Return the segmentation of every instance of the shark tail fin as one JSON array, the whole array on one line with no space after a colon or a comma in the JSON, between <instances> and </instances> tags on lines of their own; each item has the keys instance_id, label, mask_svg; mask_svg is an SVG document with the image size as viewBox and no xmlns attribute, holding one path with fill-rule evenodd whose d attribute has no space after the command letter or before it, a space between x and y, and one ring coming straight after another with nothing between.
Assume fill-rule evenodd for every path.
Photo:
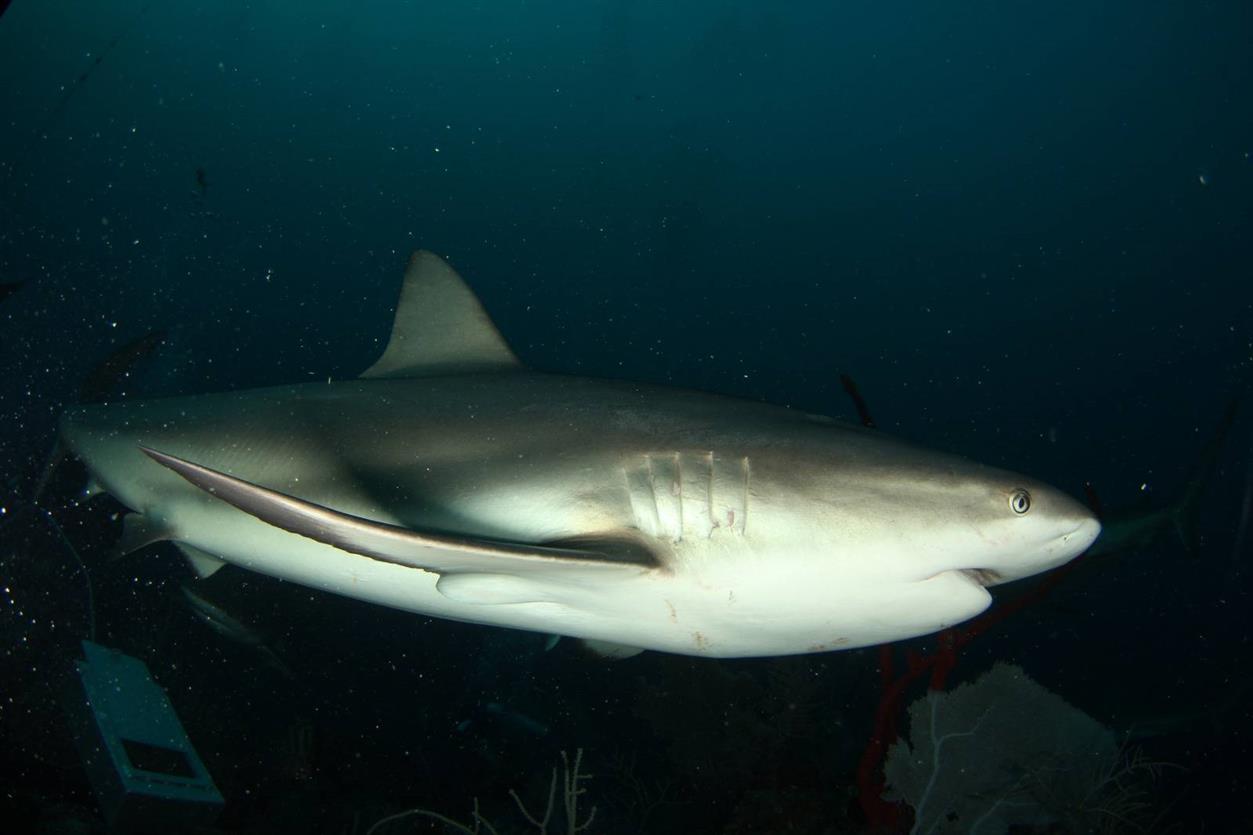
<instances>
[{"instance_id":1,"label":"shark tail fin","mask_svg":"<svg viewBox=\"0 0 1253 835\"><path fill-rule=\"evenodd\" d=\"M1172 514L1175 532L1189 556L1198 556L1200 551L1200 522L1201 498L1217 470L1223 448L1239 408L1239 397L1231 397L1217 428L1203 449L1194 467L1193 472Z\"/></svg>"}]
</instances>

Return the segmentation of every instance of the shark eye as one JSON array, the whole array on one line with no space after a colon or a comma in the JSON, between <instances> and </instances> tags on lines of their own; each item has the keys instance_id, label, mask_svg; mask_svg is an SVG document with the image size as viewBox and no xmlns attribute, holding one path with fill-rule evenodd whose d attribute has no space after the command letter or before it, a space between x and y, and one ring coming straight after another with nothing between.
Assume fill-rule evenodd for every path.
<instances>
[{"instance_id":1,"label":"shark eye","mask_svg":"<svg viewBox=\"0 0 1253 835\"><path fill-rule=\"evenodd\" d=\"M1018 515L1024 515L1029 511L1031 504L1031 500L1030 493L1026 490L1021 488L1016 490L1010 495L1009 502L1012 511Z\"/></svg>"}]
</instances>

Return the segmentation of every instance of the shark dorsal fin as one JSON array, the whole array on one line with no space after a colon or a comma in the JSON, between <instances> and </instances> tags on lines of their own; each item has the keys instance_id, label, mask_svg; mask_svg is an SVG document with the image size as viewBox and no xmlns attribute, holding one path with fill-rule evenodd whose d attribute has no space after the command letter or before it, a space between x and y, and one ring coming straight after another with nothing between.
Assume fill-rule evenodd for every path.
<instances>
[{"instance_id":1,"label":"shark dorsal fin","mask_svg":"<svg viewBox=\"0 0 1253 835\"><path fill-rule=\"evenodd\" d=\"M420 250L413 254L406 272L389 341L383 355L362 374L362 378L397 378L511 369L521 365L469 286L442 258L428 251Z\"/></svg>"}]
</instances>

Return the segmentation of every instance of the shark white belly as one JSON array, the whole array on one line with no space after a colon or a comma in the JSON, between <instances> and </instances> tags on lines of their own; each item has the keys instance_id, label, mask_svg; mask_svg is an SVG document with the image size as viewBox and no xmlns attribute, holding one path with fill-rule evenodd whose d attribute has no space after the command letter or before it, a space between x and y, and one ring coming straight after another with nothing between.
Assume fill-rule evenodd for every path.
<instances>
[{"instance_id":1,"label":"shark white belly","mask_svg":"<svg viewBox=\"0 0 1253 835\"><path fill-rule=\"evenodd\" d=\"M911 446L866 430L768 405L660 387L535 373L521 368L462 280L436 257L420 252L411 263L388 350L361 380L88 407L66 415L62 436L102 486L138 514L129 524L132 545L170 538L197 557L202 572L218 560L366 601L444 618L548 632L648 649L709 656L776 655L861 646L936 631L975 615L991 601L985 586L1045 571L1081 553L1100 530L1090 512L1066 496L1028 478Z\"/></svg>"}]
</instances>

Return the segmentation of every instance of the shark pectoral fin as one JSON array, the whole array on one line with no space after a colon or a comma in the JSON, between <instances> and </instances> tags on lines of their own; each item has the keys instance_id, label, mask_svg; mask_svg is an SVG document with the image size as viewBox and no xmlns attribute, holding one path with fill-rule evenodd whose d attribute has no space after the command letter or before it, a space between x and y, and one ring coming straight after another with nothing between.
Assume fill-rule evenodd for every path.
<instances>
[{"instance_id":1,"label":"shark pectoral fin","mask_svg":"<svg viewBox=\"0 0 1253 835\"><path fill-rule=\"evenodd\" d=\"M593 585L629 579L657 569L655 565L629 562L596 552L418 531L350 515L260 486L177 457L141 446L142 452L196 486L248 514L274 526L354 554L392 564L444 574L514 575L521 578L532 574L556 585Z\"/></svg>"},{"instance_id":2,"label":"shark pectoral fin","mask_svg":"<svg viewBox=\"0 0 1253 835\"><path fill-rule=\"evenodd\" d=\"M155 543L172 539L174 534L168 527L139 513L132 512L125 515L123 519L123 531L120 539L114 548L111 557L115 559L125 556Z\"/></svg>"},{"instance_id":3,"label":"shark pectoral fin","mask_svg":"<svg viewBox=\"0 0 1253 835\"><path fill-rule=\"evenodd\" d=\"M507 574L469 573L450 573L442 575L436 584L436 590L449 599L461 603L481 605L552 602L555 597L541 585L530 578Z\"/></svg>"},{"instance_id":4,"label":"shark pectoral fin","mask_svg":"<svg viewBox=\"0 0 1253 835\"><path fill-rule=\"evenodd\" d=\"M199 579L205 579L213 575L227 563L218 557L186 543L176 542L174 544L187 560L190 566Z\"/></svg>"}]
</instances>

